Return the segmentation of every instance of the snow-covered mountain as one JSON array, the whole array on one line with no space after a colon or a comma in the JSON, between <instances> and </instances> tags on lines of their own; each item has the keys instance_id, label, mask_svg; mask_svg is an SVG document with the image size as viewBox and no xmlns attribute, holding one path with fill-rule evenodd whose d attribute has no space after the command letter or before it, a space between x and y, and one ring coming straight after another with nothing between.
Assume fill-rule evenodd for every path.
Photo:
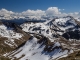
<instances>
[{"instance_id":1,"label":"snow-covered mountain","mask_svg":"<svg viewBox=\"0 0 80 60\"><path fill-rule=\"evenodd\" d=\"M0 51L0 57L1 59L20 60L57 60L63 57L65 57L72 53L74 53L74 51L78 51L80 49L79 45L80 47L80 24L79 20L77 20L70 16L65 16L67 17L63 17L55 18L51 20L47 20L45 21L41 20L35 21L37 20L8 20L10 21L6 20L1 20L0 23L0 48L1 46Z\"/></svg>"}]
</instances>

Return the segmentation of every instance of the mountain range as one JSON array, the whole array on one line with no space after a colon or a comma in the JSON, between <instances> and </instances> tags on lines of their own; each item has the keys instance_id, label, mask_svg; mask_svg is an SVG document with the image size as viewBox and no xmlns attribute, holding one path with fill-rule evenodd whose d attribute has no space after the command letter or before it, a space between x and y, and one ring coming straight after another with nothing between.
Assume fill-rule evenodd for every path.
<instances>
[{"instance_id":1,"label":"mountain range","mask_svg":"<svg viewBox=\"0 0 80 60\"><path fill-rule=\"evenodd\" d=\"M10 20L2 19L0 21L0 60L66 60L79 59L80 55L80 23L79 19L75 19L74 17L70 16L67 16L63 17L54 17L53 19L45 20L28 19L14 19Z\"/></svg>"}]
</instances>

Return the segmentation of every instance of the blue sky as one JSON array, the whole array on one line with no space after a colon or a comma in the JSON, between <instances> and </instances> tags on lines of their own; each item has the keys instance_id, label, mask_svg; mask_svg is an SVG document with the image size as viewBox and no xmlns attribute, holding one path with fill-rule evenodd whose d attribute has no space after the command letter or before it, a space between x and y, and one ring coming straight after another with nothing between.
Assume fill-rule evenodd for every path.
<instances>
[{"instance_id":1,"label":"blue sky","mask_svg":"<svg viewBox=\"0 0 80 60\"><path fill-rule=\"evenodd\" d=\"M60 9L66 9L62 12L79 12L80 10L80 0L0 0L0 9L4 8L8 10L10 10L16 12L21 12L29 9L34 10L38 9L45 10L49 7L58 7Z\"/></svg>"}]
</instances>

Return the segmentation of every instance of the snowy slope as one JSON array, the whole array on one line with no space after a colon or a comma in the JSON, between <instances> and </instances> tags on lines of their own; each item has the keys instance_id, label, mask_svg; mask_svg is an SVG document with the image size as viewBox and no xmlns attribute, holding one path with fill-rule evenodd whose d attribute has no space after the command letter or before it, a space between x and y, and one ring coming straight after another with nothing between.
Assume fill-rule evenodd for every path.
<instances>
[{"instance_id":1,"label":"snowy slope","mask_svg":"<svg viewBox=\"0 0 80 60\"><path fill-rule=\"evenodd\" d=\"M41 34L45 36L50 38L50 39L54 38L53 35L54 33L55 35L55 32L51 30L49 26L48 26L44 23L25 23L20 26L24 29L21 29L26 32L32 33ZM51 41L52 41L52 40L51 39Z\"/></svg>"},{"instance_id":2,"label":"snowy slope","mask_svg":"<svg viewBox=\"0 0 80 60\"><path fill-rule=\"evenodd\" d=\"M47 23L49 24L57 26L57 27L63 31L65 31L71 28L77 29L74 27L77 25L74 19L69 16L67 17L63 17L54 19Z\"/></svg>"},{"instance_id":3,"label":"snowy slope","mask_svg":"<svg viewBox=\"0 0 80 60\"><path fill-rule=\"evenodd\" d=\"M0 25L0 35L8 38L17 38L17 39L22 37L23 36L19 33L17 33L13 32L13 28L8 28L4 25Z\"/></svg>"},{"instance_id":4,"label":"snowy slope","mask_svg":"<svg viewBox=\"0 0 80 60\"><path fill-rule=\"evenodd\" d=\"M4 44L6 44L10 46L11 47L17 46L18 45L14 42L16 38L17 39L18 39L22 37L23 35L24 34L17 33L13 31L13 28L8 28L4 25L2 25L4 24L0 25L0 38L3 38L1 37L6 38L8 39L4 41Z\"/></svg>"},{"instance_id":5,"label":"snowy slope","mask_svg":"<svg viewBox=\"0 0 80 60\"><path fill-rule=\"evenodd\" d=\"M61 48L54 48L56 47L60 47L61 46L59 42L55 42L53 47L51 47L55 49L54 50L50 52L46 51L44 51L45 45L38 44L37 41L39 41L35 38L32 39L27 41L24 46L19 49L15 52L13 51L14 52L7 57L9 57L14 59L15 57L19 59L20 60L27 60L25 59L34 60L46 60L55 59L61 56L66 55L64 56L68 55L68 53L73 53L71 52L72 51L68 52L68 50L63 50L63 52ZM6 53L5 57L7 55Z\"/></svg>"}]
</instances>

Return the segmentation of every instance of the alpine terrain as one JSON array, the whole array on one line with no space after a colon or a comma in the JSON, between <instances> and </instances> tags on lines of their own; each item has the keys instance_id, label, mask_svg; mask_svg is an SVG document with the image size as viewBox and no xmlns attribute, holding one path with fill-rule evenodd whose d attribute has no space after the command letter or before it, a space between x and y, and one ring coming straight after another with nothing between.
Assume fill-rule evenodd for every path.
<instances>
[{"instance_id":1,"label":"alpine terrain","mask_svg":"<svg viewBox=\"0 0 80 60\"><path fill-rule=\"evenodd\" d=\"M77 19L73 18L75 17L70 16L66 16L64 17L53 17L53 19L46 20L42 20L28 19L13 19L9 20L3 19L0 20L0 60L74 60L78 59L80 60L80 32L80 23L79 18Z\"/></svg>"}]
</instances>

